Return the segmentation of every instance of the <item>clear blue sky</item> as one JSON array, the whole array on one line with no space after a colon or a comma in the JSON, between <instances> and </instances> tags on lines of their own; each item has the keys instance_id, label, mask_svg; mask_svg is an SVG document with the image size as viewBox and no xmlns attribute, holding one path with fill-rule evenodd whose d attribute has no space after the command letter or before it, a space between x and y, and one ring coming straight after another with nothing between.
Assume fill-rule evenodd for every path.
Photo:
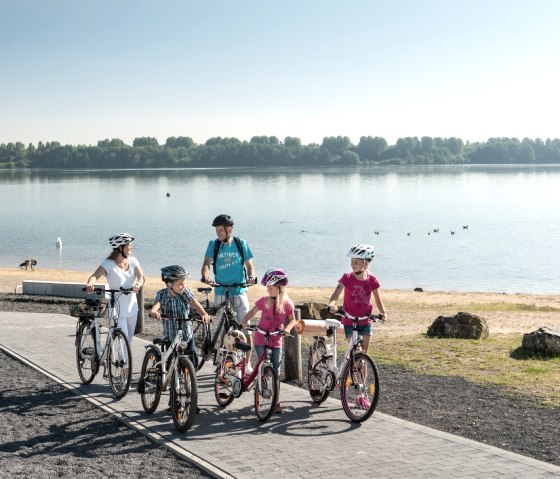
<instances>
[{"instance_id":1,"label":"clear blue sky","mask_svg":"<svg viewBox=\"0 0 560 479\"><path fill-rule=\"evenodd\" d=\"M485 141L491 137L560 138L560 3L556 0L414 0L375 1L287 0L276 2L261 0L163 0L158 2L139 0L0 0L0 52L3 68L0 77L0 143L54 141L66 144L96 144L98 140L120 138L130 145L135 137L152 136L162 143L170 136L191 136L198 144L217 136L248 140L255 135L298 136L304 144L321 142L324 136L346 135L356 144L361 136L383 136L390 144L405 136L459 137L464 140Z\"/></svg>"}]
</instances>

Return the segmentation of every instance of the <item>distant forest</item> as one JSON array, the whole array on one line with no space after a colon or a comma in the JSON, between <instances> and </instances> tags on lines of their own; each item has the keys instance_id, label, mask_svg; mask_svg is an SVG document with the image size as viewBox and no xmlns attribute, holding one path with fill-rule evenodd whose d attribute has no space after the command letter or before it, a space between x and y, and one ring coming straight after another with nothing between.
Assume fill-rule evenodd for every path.
<instances>
[{"instance_id":1,"label":"distant forest","mask_svg":"<svg viewBox=\"0 0 560 479\"><path fill-rule=\"evenodd\" d=\"M273 136L255 136L249 141L242 141L238 139L217 137L209 139L203 144L197 144L189 137L169 137L162 146L154 137L135 138L131 147L119 139L101 140L95 146L73 145L61 145L58 141L25 145L19 142L0 145L0 169L23 168L70 168L87 169L164 168L187 167L191 168L297 166L308 167L370 165L434 165L457 164L545 164L560 163L560 139L540 139L492 138L485 142L464 142L457 138L408 137L398 139L395 145L389 145L383 137L363 136L355 146L347 136L325 137L321 144L303 145L298 137L287 137L282 141Z\"/></svg>"}]
</instances>

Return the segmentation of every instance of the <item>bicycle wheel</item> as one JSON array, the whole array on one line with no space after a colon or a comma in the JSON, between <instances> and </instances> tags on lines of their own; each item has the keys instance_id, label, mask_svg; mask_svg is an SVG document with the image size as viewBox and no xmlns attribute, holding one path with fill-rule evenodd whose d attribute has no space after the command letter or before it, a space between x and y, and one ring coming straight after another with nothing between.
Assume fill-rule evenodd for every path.
<instances>
[{"instance_id":1,"label":"bicycle wheel","mask_svg":"<svg viewBox=\"0 0 560 479\"><path fill-rule=\"evenodd\" d=\"M347 416L354 422L360 422L369 418L375 410L379 397L380 392L378 370L373 360L366 353L357 353L353 360L348 361L341 378L341 399L343 408Z\"/></svg>"},{"instance_id":2,"label":"bicycle wheel","mask_svg":"<svg viewBox=\"0 0 560 479\"><path fill-rule=\"evenodd\" d=\"M197 407L198 393L196 378L196 373L193 363L185 356L181 356L171 384L171 410L173 421L177 430L182 433L188 430L192 425L194 421Z\"/></svg>"},{"instance_id":3,"label":"bicycle wheel","mask_svg":"<svg viewBox=\"0 0 560 479\"><path fill-rule=\"evenodd\" d=\"M275 406L278 400L279 391L276 372L272 366L267 365L262 368L262 372L255 386L255 394L254 398L255 402L255 410L258 419L263 422L268 420L272 414Z\"/></svg>"},{"instance_id":4,"label":"bicycle wheel","mask_svg":"<svg viewBox=\"0 0 560 479\"><path fill-rule=\"evenodd\" d=\"M230 404L234 398L233 385L231 379L229 379L225 376L236 376L235 360L232 355L228 354L218 365L216 372L214 389L216 401L220 406L224 407Z\"/></svg>"},{"instance_id":5,"label":"bicycle wheel","mask_svg":"<svg viewBox=\"0 0 560 479\"><path fill-rule=\"evenodd\" d=\"M95 339L90 328L91 323L85 321L81 321L76 336L76 357L78 373L83 384L90 384L93 380L99 369L99 361L96 352L95 343Z\"/></svg>"},{"instance_id":6,"label":"bicycle wheel","mask_svg":"<svg viewBox=\"0 0 560 479\"><path fill-rule=\"evenodd\" d=\"M197 364L197 370L200 370L204 364L207 354L209 350L209 329L208 325L202 321L193 321L193 332L195 344L195 349L196 355L198 359Z\"/></svg>"},{"instance_id":7,"label":"bicycle wheel","mask_svg":"<svg viewBox=\"0 0 560 479\"><path fill-rule=\"evenodd\" d=\"M148 414L152 414L157 408L159 404L161 396L161 367L157 363L162 359L158 349L154 347L149 347L146 351L144 357L138 386L138 390L141 396L141 400L144 411Z\"/></svg>"},{"instance_id":8,"label":"bicycle wheel","mask_svg":"<svg viewBox=\"0 0 560 479\"><path fill-rule=\"evenodd\" d=\"M329 394L330 390L327 383L327 376L333 383L334 377L330 371L328 371L326 364L321 361L324 356L327 352L326 344L324 338L317 338L310 347L310 350L308 362L308 389L311 397L314 402L320 404L325 401Z\"/></svg>"},{"instance_id":9,"label":"bicycle wheel","mask_svg":"<svg viewBox=\"0 0 560 479\"><path fill-rule=\"evenodd\" d=\"M114 395L119 399L125 396L129 390L132 373L132 361L130 349L128 341L123 332L119 328L113 332L113 336L109 351L107 360L108 362L109 382Z\"/></svg>"}]
</instances>

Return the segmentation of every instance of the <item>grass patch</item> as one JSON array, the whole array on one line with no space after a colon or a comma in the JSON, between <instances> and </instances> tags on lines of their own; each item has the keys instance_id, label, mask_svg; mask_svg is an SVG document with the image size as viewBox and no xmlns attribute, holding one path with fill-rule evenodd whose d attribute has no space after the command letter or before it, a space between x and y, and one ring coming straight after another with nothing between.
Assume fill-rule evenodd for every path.
<instances>
[{"instance_id":1,"label":"grass patch","mask_svg":"<svg viewBox=\"0 0 560 479\"><path fill-rule=\"evenodd\" d=\"M418 374L461 377L476 384L500 386L515 394L529 395L541 403L553 407L560 407L560 358L535 357L528 354L520 355L519 351L522 338L521 334L495 335L485 340L446 339L432 338L420 334L396 338L384 338L380 335L375 337L370 345L370 354L379 362L401 366Z\"/></svg>"}]
</instances>

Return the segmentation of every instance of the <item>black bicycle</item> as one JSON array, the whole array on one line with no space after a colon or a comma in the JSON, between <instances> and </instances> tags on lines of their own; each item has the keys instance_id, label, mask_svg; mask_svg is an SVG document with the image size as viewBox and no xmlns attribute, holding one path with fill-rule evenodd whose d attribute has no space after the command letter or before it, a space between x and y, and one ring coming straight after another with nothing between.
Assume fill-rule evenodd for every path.
<instances>
[{"instance_id":1,"label":"black bicycle","mask_svg":"<svg viewBox=\"0 0 560 479\"><path fill-rule=\"evenodd\" d=\"M209 297L212 288L207 287L197 288L197 291L206 294L206 304L204 309L211 315L215 316L218 320L217 324L213 331L208 324L204 325L197 320L197 312L193 313L196 324L193 325L197 355L199 359L198 370L207 359L213 354L213 364L216 365L216 360L217 350L223 347L224 337L228 331L239 328L239 324L235 310L234 303L236 296L232 295L230 289L239 287L243 288L252 286L253 284L244 283L232 284L223 284L212 282L211 287L224 287L224 301L214 307L210 306Z\"/></svg>"}]
</instances>

